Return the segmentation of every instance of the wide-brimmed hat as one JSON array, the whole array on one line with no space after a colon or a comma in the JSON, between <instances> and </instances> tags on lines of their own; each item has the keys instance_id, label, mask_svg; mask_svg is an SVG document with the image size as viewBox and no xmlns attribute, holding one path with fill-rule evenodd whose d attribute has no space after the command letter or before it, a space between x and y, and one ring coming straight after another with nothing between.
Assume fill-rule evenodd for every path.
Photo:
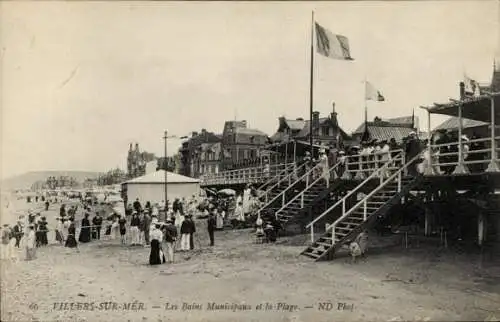
<instances>
[{"instance_id":1,"label":"wide-brimmed hat","mask_svg":"<svg viewBox=\"0 0 500 322\"><path fill-rule=\"evenodd\" d=\"M337 153L341 154L345 154L346 153L342 150Z\"/></svg>"}]
</instances>

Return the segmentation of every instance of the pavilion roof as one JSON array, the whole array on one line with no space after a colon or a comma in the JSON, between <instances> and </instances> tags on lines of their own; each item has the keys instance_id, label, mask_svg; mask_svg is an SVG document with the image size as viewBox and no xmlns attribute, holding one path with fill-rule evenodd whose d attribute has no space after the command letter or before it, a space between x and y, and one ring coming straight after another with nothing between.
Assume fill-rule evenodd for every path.
<instances>
[{"instance_id":1,"label":"pavilion roof","mask_svg":"<svg viewBox=\"0 0 500 322\"><path fill-rule=\"evenodd\" d=\"M495 122L497 125L500 121L500 93L494 93L490 95L482 95L474 97L468 97L461 100L450 100L450 102L441 104L437 103L430 107L421 106L421 108L426 109L429 113L445 115L458 117L458 107L462 104L462 117L473 120L491 123L491 98L492 96L496 107L495 112Z\"/></svg>"}]
</instances>

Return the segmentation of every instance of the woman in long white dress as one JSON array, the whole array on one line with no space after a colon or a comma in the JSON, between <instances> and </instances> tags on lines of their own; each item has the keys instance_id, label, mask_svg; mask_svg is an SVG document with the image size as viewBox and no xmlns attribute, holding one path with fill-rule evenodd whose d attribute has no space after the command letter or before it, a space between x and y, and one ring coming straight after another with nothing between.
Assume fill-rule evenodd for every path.
<instances>
[{"instance_id":1,"label":"woman in long white dress","mask_svg":"<svg viewBox=\"0 0 500 322\"><path fill-rule=\"evenodd\" d=\"M62 219L58 217L54 219L57 221L55 232L55 235L56 241L60 243L61 244L63 244L65 240L65 236L63 234L63 228Z\"/></svg>"},{"instance_id":2,"label":"woman in long white dress","mask_svg":"<svg viewBox=\"0 0 500 322\"><path fill-rule=\"evenodd\" d=\"M248 214L250 211L250 197L251 189L247 186L244 191L243 196L243 210L244 214Z\"/></svg>"},{"instance_id":3,"label":"woman in long white dress","mask_svg":"<svg viewBox=\"0 0 500 322\"><path fill-rule=\"evenodd\" d=\"M216 215L216 229L221 230L223 229L223 227L224 221L223 223L224 215L224 211L220 208L219 208Z\"/></svg>"},{"instance_id":4,"label":"woman in long white dress","mask_svg":"<svg viewBox=\"0 0 500 322\"><path fill-rule=\"evenodd\" d=\"M16 244L16 239L14 235L15 234L11 234L9 243L8 248L9 248L10 260L13 262L18 262L19 259L17 250L15 246Z\"/></svg>"},{"instance_id":5,"label":"woman in long white dress","mask_svg":"<svg viewBox=\"0 0 500 322\"><path fill-rule=\"evenodd\" d=\"M240 203L236 205L235 212L234 211L235 216L238 221L243 222L245 221L245 218L243 210L243 206L241 202Z\"/></svg>"},{"instance_id":6,"label":"woman in long white dress","mask_svg":"<svg viewBox=\"0 0 500 322\"><path fill-rule=\"evenodd\" d=\"M321 178L325 180L326 184L328 185L330 177L329 167L328 162L328 158L326 154L324 149L323 148L320 152L320 156L319 160L320 164Z\"/></svg>"},{"instance_id":7,"label":"woman in long white dress","mask_svg":"<svg viewBox=\"0 0 500 322\"><path fill-rule=\"evenodd\" d=\"M26 255L26 260L32 260L36 258L36 239L35 235L34 226L29 224L28 229L28 233L25 239L24 244L25 251Z\"/></svg>"},{"instance_id":8,"label":"woman in long white dress","mask_svg":"<svg viewBox=\"0 0 500 322\"><path fill-rule=\"evenodd\" d=\"M63 218L62 227L62 233L64 240L65 241L66 241L69 233L69 227L71 223L70 220L66 219Z\"/></svg>"},{"instance_id":9,"label":"woman in long white dress","mask_svg":"<svg viewBox=\"0 0 500 322\"><path fill-rule=\"evenodd\" d=\"M111 229L110 238L112 240L116 239L120 232L119 231L119 217L117 216L115 216L111 225Z\"/></svg>"},{"instance_id":10,"label":"woman in long white dress","mask_svg":"<svg viewBox=\"0 0 500 322\"><path fill-rule=\"evenodd\" d=\"M175 226L177 226L179 230L181 226L185 219L185 215L184 217L178 210L175 214Z\"/></svg>"},{"instance_id":11,"label":"woman in long white dress","mask_svg":"<svg viewBox=\"0 0 500 322\"><path fill-rule=\"evenodd\" d=\"M380 158L381 163L380 161L379 167L383 167L385 164L391 160L390 149L390 147L386 140L385 140L381 142L382 146L379 152ZM381 171L381 177L384 178L388 178L390 173L387 167L382 170Z\"/></svg>"}]
</instances>

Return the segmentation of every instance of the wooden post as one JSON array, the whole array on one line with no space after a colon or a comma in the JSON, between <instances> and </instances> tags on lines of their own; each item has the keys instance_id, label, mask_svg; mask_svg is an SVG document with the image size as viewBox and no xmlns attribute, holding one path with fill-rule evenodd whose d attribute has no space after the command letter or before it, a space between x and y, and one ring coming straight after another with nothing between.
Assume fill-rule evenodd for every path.
<instances>
[{"instance_id":1,"label":"wooden post","mask_svg":"<svg viewBox=\"0 0 500 322\"><path fill-rule=\"evenodd\" d=\"M468 171L464 164L463 152L462 139L463 117L462 119L462 105L461 103L458 107L458 116L459 120L458 133L458 148L459 154L458 163L453 173L454 174L466 174L469 172Z\"/></svg>"},{"instance_id":2,"label":"wooden post","mask_svg":"<svg viewBox=\"0 0 500 322\"><path fill-rule=\"evenodd\" d=\"M429 236L431 231L431 226L430 219L431 215L432 215L430 210L429 207L426 207L425 210L425 230L424 232L425 236Z\"/></svg>"},{"instance_id":3,"label":"wooden post","mask_svg":"<svg viewBox=\"0 0 500 322\"><path fill-rule=\"evenodd\" d=\"M296 142L294 139L294 150L293 154L294 152L293 158L293 162L296 163Z\"/></svg>"},{"instance_id":4,"label":"wooden post","mask_svg":"<svg viewBox=\"0 0 500 322\"><path fill-rule=\"evenodd\" d=\"M491 120L490 124L491 128L491 159L486 171L487 172L499 172L500 170L496 161L497 154L496 151L495 130L495 106L494 97L490 95L491 107Z\"/></svg>"},{"instance_id":5,"label":"wooden post","mask_svg":"<svg viewBox=\"0 0 500 322\"><path fill-rule=\"evenodd\" d=\"M478 245L481 246L482 246L483 242L485 239L485 226L486 228L485 221L485 217L484 213L479 213L478 216Z\"/></svg>"},{"instance_id":6,"label":"wooden post","mask_svg":"<svg viewBox=\"0 0 500 322\"><path fill-rule=\"evenodd\" d=\"M288 142L287 140L285 147L285 160L284 162L286 167L288 159L287 153L288 155Z\"/></svg>"},{"instance_id":7,"label":"wooden post","mask_svg":"<svg viewBox=\"0 0 500 322\"><path fill-rule=\"evenodd\" d=\"M428 134L428 142L427 146L429 153L429 161L428 165L424 170L424 175L434 175L433 166L433 155L431 137L432 139L431 126L431 113L427 110L428 117L427 122L428 128L427 126Z\"/></svg>"}]
</instances>

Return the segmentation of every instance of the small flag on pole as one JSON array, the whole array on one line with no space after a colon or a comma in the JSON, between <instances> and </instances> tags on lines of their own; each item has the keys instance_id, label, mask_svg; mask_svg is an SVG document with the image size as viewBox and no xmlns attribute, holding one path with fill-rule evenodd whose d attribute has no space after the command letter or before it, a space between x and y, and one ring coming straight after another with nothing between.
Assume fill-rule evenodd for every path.
<instances>
[{"instance_id":1,"label":"small flag on pole","mask_svg":"<svg viewBox=\"0 0 500 322\"><path fill-rule=\"evenodd\" d=\"M316 29L316 42L317 52L322 55L333 59L344 60L353 60L350 54L349 43L348 38L344 36L340 35L334 34L317 23L315 23Z\"/></svg>"},{"instance_id":2,"label":"small flag on pole","mask_svg":"<svg viewBox=\"0 0 500 322\"><path fill-rule=\"evenodd\" d=\"M385 101L385 97L381 94L381 92L374 87L370 82L366 81L365 82L365 100L380 101L378 102Z\"/></svg>"}]
</instances>

